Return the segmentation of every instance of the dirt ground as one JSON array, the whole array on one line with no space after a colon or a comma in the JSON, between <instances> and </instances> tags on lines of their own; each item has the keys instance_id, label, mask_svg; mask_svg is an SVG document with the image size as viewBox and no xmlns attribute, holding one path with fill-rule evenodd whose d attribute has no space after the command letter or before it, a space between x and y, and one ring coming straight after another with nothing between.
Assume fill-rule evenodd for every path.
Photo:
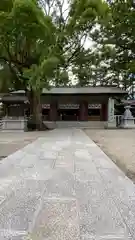
<instances>
[{"instance_id":1,"label":"dirt ground","mask_svg":"<svg viewBox=\"0 0 135 240\"><path fill-rule=\"evenodd\" d=\"M106 153L125 173L125 174L135 182L135 130L106 130L102 129L104 130L85 130L86 134Z\"/></svg>"},{"instance_id":2,"label":"dirt ground","mask_svg":"<svg viewBox=\"0 0 135 240\"><path fill-rule=\"evenodd\" d=\"M17 133L13 132L13 133L0 132L0 159L4 158L5 157L22 148L28 144L35 140L39 137L41 136L41 137L45 135L45 132L15 132Z\"/></svg>"}]
</instances>

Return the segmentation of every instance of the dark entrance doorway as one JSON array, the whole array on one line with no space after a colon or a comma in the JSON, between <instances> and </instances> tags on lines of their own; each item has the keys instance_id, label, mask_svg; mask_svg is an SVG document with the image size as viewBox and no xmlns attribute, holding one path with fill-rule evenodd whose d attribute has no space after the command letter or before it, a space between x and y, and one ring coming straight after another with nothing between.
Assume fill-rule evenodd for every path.
<instances>
[{"instance_id":1,"label":"dark entrance doorway","mask_svg":"<svg viewBox=\"0 0 135 240\"><path fill-rule=\"evenodd\" d=\"M91 121L100 121L100 117L101 113L100 115L100 109L88 109L88 120Z\"/></svg>"},{"instance_id":2,"label":"dark entrance doorway","mask_svg":"<svg viewBox=\"0 0 135 240\"><path fill-rule=\"evenodd\" d=\"M58 111L59 121L78 121L79 117L79 113L78 109L59 109Z\"/></svg>"},{"instance_id":3,"label":"dark entrance doorway","mask_svg":"<svg viewBox=\"0 0 135 240\"><path fill-rule=\"evenodd\" d=\"M44 121L48 121L49 119L49 111L51 110L47 109L42 109L42 118Z\"/></svg>"}]
</instances>

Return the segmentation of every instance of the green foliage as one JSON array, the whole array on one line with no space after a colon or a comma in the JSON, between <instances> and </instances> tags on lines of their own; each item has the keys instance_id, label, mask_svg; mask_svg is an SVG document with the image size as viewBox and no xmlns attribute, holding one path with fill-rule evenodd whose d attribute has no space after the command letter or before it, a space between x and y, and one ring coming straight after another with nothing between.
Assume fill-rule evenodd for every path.
<instances>
[{"instance_id":1,"label":"green foliage","mask_svg":"<svg viewBox=\"0 0 135 240\"><path fill-rule=\"evenodd\" d=\"M60 60L58 67L58 69L55 73L55 81L54 85L59 85L57 84L63 85L68 84L70 79L67 73L72 70L78 78L79 73L81 66L78 66L77 60L81 58L82 51L86 55L87 63L91 64L91 60L89 60L89 54L85 52L84 46L86 41L91 34L91 32L96 25L99 20L103 18L103 16L106 12L107 6L104 2L95 0L96 1L90 0L76 0L68 1L68 4L65 4L66 1L61 1L57 0L55 1L51 0L49 1L43 0L39 0L40 4L43 8L46 15L52 16L52 20L55 25L56 29L56 44L55 49L56 55ZM61 72L65 71L63 76L65 77L61 77ZM89 73L88 68L85 72ZM63 84L61 83L63 78ZM88 74L86 75L90 78ZM83 66L84 69L84 63Z\"/></svg>"},{"instance_id":2,"label":"green foliage","mask_svg":"<svg viewBox=\"0 0 135 240\"><path fill-rule=\"evenodd\" d=\"M123 0L114 0L109 6L106 18L100 20L100 29L96 32L95 36L95 40L103 47L98 48L102 53L102 57L101 61L104 61L107 65L106 69L110 75L108 82L110 81L118 86L123 86L126 90L133 83L129 77L129 73L135 73L135 57L134 59L135 53L135 5L132 0L125 1Z\"/></svg>"},{"instance_id":3,"label":"green foliage","mask_svg":"<svg viewBox=\"0 0 135 240\"><path fill-rule=\"evenodd\" d=\"M55 81L54 86L57 87L63 87L69 85L70 80L69 77L69 73L64 69L62 68L58 69L58 67L55 73Z\"/></svg>"},{"instance_id":4,"label":"green foliage","mask_svg":"<svg viewBox=\"0 0 135 240\"><path fill-rule=\"evenodd\" d=\"M71 4L70 10L69 13L70 16L69 21L68 30L73 31L73 32L76 31L82 32L83 31L90 31L90 29L94 26L98 19L102 17L105 13L105 3L104 3L100 0L73 0Z\"/></svg>"},{"instance_id":5,"label":"green foliage","mask_svg":"<svg viewBox=\"0 0 135 240\"><path fill-rule=\"evenodd\" d=\"M0 11L2 11L7 12L11 10L13 5L13 1L11 0L1 0L0 5Z\"/></svg>"},{"instance_id":6,"label":"green foliage","mask_svg":"<svg viewBox=\"0 0 135 240\"><path fill-rule=\"evenodd\" d=\"M0 92L5 93L9 91L10 90L8 89L13 87L13 85L11 82L11 78L13 81L13 77L8 66L5 64L2 66L1 65L0 72Z\"/></svg>"},{"instance_id":7,"label":"green foliage","mask_svg":"<svg viewBox=\"0 0 135 240\"><path fill-rule=\"evenodd\" d=\"M86 55L84 48L85 41L98 21L102 18L106 11L106 5L104 2L95 0L77 0L69 1L67 9L65 9L65 1L41 0L2 0L2 6L0 9L0 53L2 62L8 66L14 78L14 82L17 86L19 85L25 89L31 85L31 82L37 84L37 86L33 84L34 88L42 88L42 86L49 86L49 81L55 85L69 83L69 69L74 68L79 71L76 75L81 78L83 74L85 79L87 78L90 71L88 71L88 64L86 70L84 68L84 64L77 63L81 58L86 62L85 57L82 58L82 51ZM87 54L87 63L92 64L89 60L89 54Z\"/></svg>"},{"instance_id":8,"label":"green foliage","mask_svg":"<svg viewBox=\"0 0 135 240\"><path fill-rule=\"evenodd\" d=\"M104 23L104 15L107 15L108 9L106 3L101 0L69 0L65 10L65 1L55 0L1 0L0 13L0 60L3 71L7 69L11 76L9 87L24 89L29 91L31 89L34 94L33 98L37 107L34 107L36 117L35 118L39 123L40 117L39 111L40 107L40 93L44 87L49 88L50 84L56 86L64 86L70 84L69 71L72 71L79 80L79 85L88 85L92 74L91 64L97 64L97 55L94 56L90 50L86 51L84 47L85 43L88 38L96 38L97 36L93 33L96 25L100 21ZM4 79L4 75L0 80Z\"/></svg>"},{"instance_id":9,"label":"green foliage","mask_svg":"<svg viewBox=\"0 0 135 240\"><path fill-rule=\"evenodd\" d=\"M33 68L33 64L37 70L39 67L40 69L33 72L38 74L41 70L40 64L41 58L43 59L48 57L51 51L51 55L53 50L50 50L55 43L55 27L52 22L51 18L49 16L45 16L43 12L39 7L35 1L31 0L16 0L12 1L8 1L10 8L6 5L7 8L4 7L0 13L0 54L1 64L7 64L11 72L14 77L14 82L12 78L11 79L12 83L17 82L19 83L20 87L26 89L29 85L29 78L24 77L25 71L29 71Z\"/></svg>"},{"instance_id":10,"label":"green foliage","mask_svg":"<svg viewBox=\"0 0 135 240\"><path fill-rule=\"evenodd\" d=\"M29 80L29 87L35 91L40 91L44 88L48 88L49 86L49 80L53 78L54 76L54 70L56 69L59 62L57 58L55 57L51 57L46 59L45 59L38 64L40 65L32 65L30 69L25 69L24 72L24 78L30 79Z\"/></svg>"}]
</instances>

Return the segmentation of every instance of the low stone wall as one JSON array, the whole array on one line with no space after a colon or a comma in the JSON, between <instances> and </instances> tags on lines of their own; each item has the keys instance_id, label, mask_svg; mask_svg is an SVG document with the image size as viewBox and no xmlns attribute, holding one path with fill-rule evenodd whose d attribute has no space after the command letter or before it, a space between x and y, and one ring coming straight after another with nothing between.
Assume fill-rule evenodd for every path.
<instances>
[{"instance_id":1,"label":"low stone wall","mask_svg":"<svg viewBox=\"0 0 135 240\"><path fill-rule=\"evenodd\" d=\"M13 119L7 118L3 118L1 124L2 122L1 127L1 131L24 131L22 132L27 131L27 120L23 118L19 118L21 119L17 118Z\"/></svg>"}]
</instances>

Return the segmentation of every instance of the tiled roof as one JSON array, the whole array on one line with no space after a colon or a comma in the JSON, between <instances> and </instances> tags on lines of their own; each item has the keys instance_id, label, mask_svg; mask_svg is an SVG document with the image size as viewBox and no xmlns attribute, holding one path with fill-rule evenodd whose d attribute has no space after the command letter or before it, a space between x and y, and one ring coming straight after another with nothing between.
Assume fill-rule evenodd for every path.
<instances>
[{"instance_id":1,"label":"tiled roof","mask_svg":"<svg viewBox=\"0 0 135 240\"><path fill-rule=\"evenodd\" d=\"M72 94L78 94L76 95L81 94L111 94L109 93L116 94L126 94L126 91L116 87L60 87L58 88L52 88L48 90L44 88L42 93L45 94L55 95ZM14 91L13 93L19 94L23 94L25 92L22 90L18 90L20 91Z\"/></svg>"}]
</instances>

